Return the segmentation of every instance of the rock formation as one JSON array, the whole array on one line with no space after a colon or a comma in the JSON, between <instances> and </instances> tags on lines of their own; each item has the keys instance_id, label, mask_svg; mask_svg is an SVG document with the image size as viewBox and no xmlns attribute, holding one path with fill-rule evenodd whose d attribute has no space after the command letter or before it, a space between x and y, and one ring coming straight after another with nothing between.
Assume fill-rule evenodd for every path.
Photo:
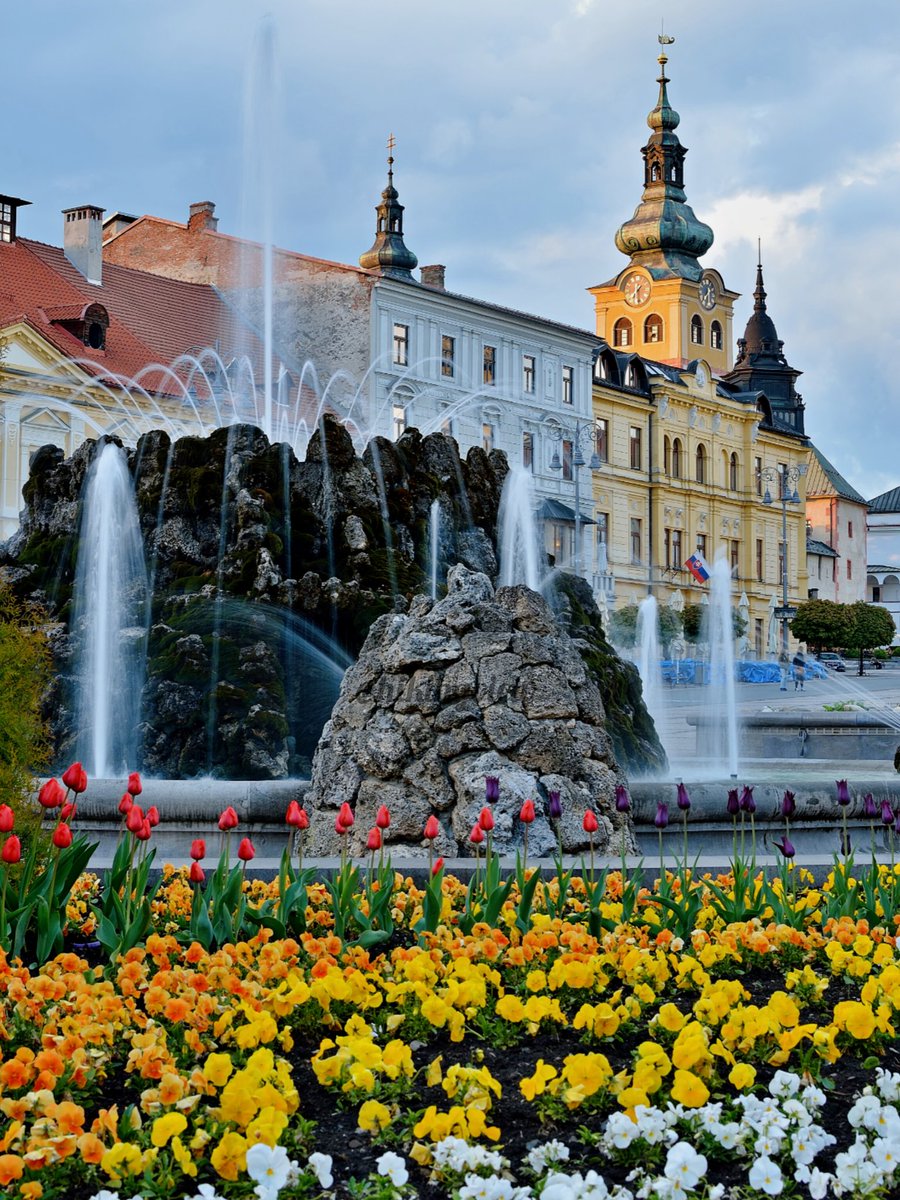
<instances>
[{"instance_id":1,"label":"rock formation","mask_svg":"<svg viewBox=\"0 0 900 1200\"><path fill-rule=\"evenodd\" d=\"M350 846L360 854L379 806L386 803L392 816L386 839L406 852L421 852L423 826L433 811L442 825L434 850L442 854L467 854L468 835L484 802L485 776L500 777L500 801L495 807L495 847L506 851L520 842L522 833L517 815L525 798L535 799L538 816L528 835L533 853L551 854L557 839L546 815L547 793L559 791L564 814L560 823L563 848L569 852L588 845L581 823L585 808L592 807L601 821L597 845L629 843L628 827L613 811L615 784L623 781L604 724L604 703L575 644L557 623L547 602L524 586L494 589L488 576L457 566L450 571L447 596L435 602L417 596L407 614L385 614L374 623L356 664L346 673L337 703L317 748L307 802L312 812L311 851L335 854L341 842L333 827L337 809L346 800L356 811Z\"/></svg>"}]
</instances>

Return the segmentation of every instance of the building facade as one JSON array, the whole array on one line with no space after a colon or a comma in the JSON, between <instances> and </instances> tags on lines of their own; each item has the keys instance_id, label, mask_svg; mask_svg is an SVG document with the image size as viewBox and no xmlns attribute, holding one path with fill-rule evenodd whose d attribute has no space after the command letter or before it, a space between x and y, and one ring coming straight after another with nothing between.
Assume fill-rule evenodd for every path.
<instances>
[{"instance_id":1,"label":"building facade","mask_svg":"<svg viewBox=\"0 0 900 1200\"><path fill-rule=\"evenodd\" d=\"M882 605L890 611L898 631L893 644L900 644L900 486L876 496L869 502L867 514L867 534L869 563L867 567L866 600Z\"/></svg>"},{"instance_id":2,"label":"building facade","mask_svg":"<svg viewBox=\"0 0 900 1200\"><path fill-rule=\"evenodd\" d=\"M808 567L808 594L811 599L826 599L841 603L853 603L866 598L867 550L867 501L846 480L814 445L809 452L806 499Z\"/></svg>"}]
</instances>

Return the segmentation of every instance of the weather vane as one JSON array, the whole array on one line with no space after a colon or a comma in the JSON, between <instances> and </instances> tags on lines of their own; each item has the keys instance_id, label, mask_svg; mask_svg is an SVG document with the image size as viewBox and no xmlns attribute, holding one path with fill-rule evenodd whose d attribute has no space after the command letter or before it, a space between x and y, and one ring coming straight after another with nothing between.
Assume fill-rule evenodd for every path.
<instances>
[{"instance_id":1,"label":"weather vane","mask_svg":"<svg viewBox=\"0 0 900 1200\"><path fill-rule=\"evenodd\" d=\"M392 132L391 132L388 139L387 146L389 153L389 162L393 163L393 151L396 145L396 141Z\"/></svg>"}]
</instances>

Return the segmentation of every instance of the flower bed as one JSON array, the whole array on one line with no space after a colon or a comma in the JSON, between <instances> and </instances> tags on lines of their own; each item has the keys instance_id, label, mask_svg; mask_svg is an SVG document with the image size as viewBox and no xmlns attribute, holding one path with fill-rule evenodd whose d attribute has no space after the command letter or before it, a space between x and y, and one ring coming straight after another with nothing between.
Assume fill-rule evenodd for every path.
<instances>
[{"instance_id":1,"label":"flower bed","mask_svg":"<svg viewBox=\"0 0 900 1200\"><path fill-rule=\"evenodd\" d=\"M703 890L692 935L682 939L660 923L666 911L645 893L639 923L619 924L625 900L618 875L609 875L600 900L576 877L563 916L553 916L555 881L539 891L524 931L514 887L494 920L461 930L467 890L453 878L443 879L434 933L420 927L429 892L396 879L390 939L367 948L336 936L334 897L323 884L309 884L303 934L280 939L264 926L252 937L209 950L185 938L195 894L185 871L169 871L153 902L153 932L111 966L94 966L70 952L32 971L0 957L0 1185L22 1197L206 1197L427 1196L576 1198L607 1196L892 1195L899 1185L900 965L893 932L850 915L822 919L830 891L800 886L791 899L801 927L776 923L770 912L746 921L724 922ZM277 884L246 883L251 909L270 901ZM76 887L70 916L86 914L89 878ZM592 932L586 917L591 906L605 924Z\"/></svg>"}]
</instances>

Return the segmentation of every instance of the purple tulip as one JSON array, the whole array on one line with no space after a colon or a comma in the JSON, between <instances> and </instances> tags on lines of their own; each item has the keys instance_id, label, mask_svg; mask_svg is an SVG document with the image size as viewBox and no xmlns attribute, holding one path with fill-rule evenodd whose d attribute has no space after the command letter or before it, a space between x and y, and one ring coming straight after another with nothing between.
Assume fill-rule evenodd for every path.
<instances>
[{"instance_id":1,"label":"purple tulip","mask_svg":"<svg viewBox=\"0 0 900 1200\"><path fill-rule=\"evenodd\" d=\"M550 820L559 820L562 815L562 808L560 795L560 791L549 791L548 796L549 805L548 810Z\"/></svg>"},{"instance_id":2,"label":"purple tulip","mask_svg":"<svg viewBox=\"0 0 900 1200\"><path fill-rule=\"evenodd\" d=\"M620 813L627 813L630 809L630 799L627 789L621 785L617 785L615 792L615 804L616 810Z\"/></svg>"},{"instance_id":3,"label":"purple tulip","mask_svg":"<svg viewBox=\"0 0 900 1200\"><path fill-rule=\"evenodd\" d=\"M655 827L660 830L667 828L669 819L668 806L665 802L659 802L654 820Z\"/></svg>"},{"instance_id":4,"label":"purple tulip","mask_svg":"<svg viewBox=\"0 0 900 1200\"><path fill-rule=\"evenodd\" d=\"M740 809L751 814L755 813L756 809L756 804L753 795L753 787L745 785L740 798Z\"/></svg>"},{"instance_id":5,"label":"purple tulip","mask_svg":"<svg viewBox=\"0 0 900 1200\"><path fill-rule=\"evenodd\" d=\"M500 782L498 777L487 776L485 779L485 797L488 804L495 803L499 800L500 792Z\"/></svg>"},{"instance_id":6,"label":"purple tulip","mask_svg":"<svg viewBox=\"0 0 900 1200\"><path fill-rule=\"evenodd\" d=\"M687 789L683 783L678 783L677 788L677 807L684 812L688 811L691 806L691 801Z\"/></svg>"},{"instance_id":7,"label":"purple tulip","mask_svg":"<svg viewBox=\"0 0 900 1200\"><path fill-rule=\"evenodd\" d=\"M838 805L845 806L849 805L851 799L850 792L848 787L847 780L836 780L837 798Z\"/></svg>"},{"instance_id":8,"label":"purple tulip","mask_svg":"<svg viewBox=\"0 0 900 1200\"><path fill-rule=\"evenodd\" d=\"M884 799L881 806L881 820L883 825L888 826L892 825L894 821L894 813L890 801Z\"/></svg>"},{"instance_id":9,"label":"purple tulip","mask_svg":"<svg viewBox=\"0 0 900 1200\"><path fill-rule=\"evenodd\" d=\"M736 817L740 810L740 802L737 788L728 790L727 807L727 811L732 817Z\"/></svg>"},{"instance_id":10,"label":"purple tulip","mask_svg":"<svg viewBox=\"0 0 900 1200\"><path fill-rule=\"evenodd\" d=\"M871 792L865 795L864 800L864 813L867 818L871 820L875 819L878 815L879 811L878 807Z\"/></svg>"},{"instance_id":11,"label":"purple tulip","mask_svg":"<svg viewBox=\"0 0 900 1200\"><path fill-rule=\"evenodd\" d=\"M794 845L785 834L781 842L774 840L774 844L786 859L792 859L795 855L796 851Z\"/></svg>"},{"instance_id":12,"label":"purple tulip","mask_svg":"<svg viewBox=\"0 0 900 1200\"><path fill-rule=\"evenodd\" d=\"M787 789L784 793L781 808L781 813L784 818L790 818L796 813L795 793Z\"/></svg>"}]
</instances>

